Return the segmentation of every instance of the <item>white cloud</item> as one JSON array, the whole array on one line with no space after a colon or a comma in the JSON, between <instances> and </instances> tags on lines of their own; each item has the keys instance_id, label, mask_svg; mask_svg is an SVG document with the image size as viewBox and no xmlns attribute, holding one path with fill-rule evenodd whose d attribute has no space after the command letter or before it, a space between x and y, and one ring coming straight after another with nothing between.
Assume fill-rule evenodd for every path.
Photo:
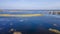
<instances>
[{"instance_id":1,"label":"white cloud","mask_svg":"<svg viewBox=\"0 0 60 34\"><path fill-rule=\"evenodd\" d=\"M59 6L60 0L53 0L55 1L51 0L0 0L0 8L3 9L60 9L60 4Z\"/></svg>"}]
</instances>

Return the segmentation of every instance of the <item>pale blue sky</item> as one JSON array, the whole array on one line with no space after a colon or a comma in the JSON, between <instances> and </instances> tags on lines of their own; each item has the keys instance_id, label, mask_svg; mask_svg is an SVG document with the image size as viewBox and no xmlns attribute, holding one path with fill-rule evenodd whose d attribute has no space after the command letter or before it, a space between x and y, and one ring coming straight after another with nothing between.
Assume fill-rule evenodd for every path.
<instances>
[{"instance_id":1,"label":"pale blue sky","mask_svg":"<svg viewBox=\"0 0 60 34\"><path fill-rule=\"evenodd\" d=\"M0 0L0 9L60 9L60 0Z\"/></svg>"}]
</instances>

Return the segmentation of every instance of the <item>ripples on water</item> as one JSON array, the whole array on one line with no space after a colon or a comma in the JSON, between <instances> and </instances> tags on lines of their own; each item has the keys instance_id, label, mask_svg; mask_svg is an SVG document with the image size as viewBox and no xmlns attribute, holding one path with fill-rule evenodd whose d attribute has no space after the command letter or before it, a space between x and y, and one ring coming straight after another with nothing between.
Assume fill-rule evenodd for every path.
<instances>
[{"instance_id":1,"label":"ripples on water","mask_svg":"<svg viewBox=\"0 0 60 34\"><path fill-rule=\"evenodd\" d=\"M0 34L12 34L12 32L9 32L11 28L12 29L13 27L14 31L18 31L23 33L24 34L56 34L51 32L47 29L51 28L60 30L60 24L59 25L60 21L60 20L58 20L52 19L55 17L47 16L37 16L35 17L19 17L21 18L13 17L0 17ZM27 14L32 13L40 13L38 12L27 12ZM59 27L53 26L53 24L58 24L59 26ZM21 12L18 14L22 14L23 13L24 14L26 12ZM4 13L8 13L9 14L8 12L4 12ZM12 13L11 11L10 14ZM2 11L1 13L3 13ZM18 13L17 11L16 13Z\"/></svg>"}]
</instances>

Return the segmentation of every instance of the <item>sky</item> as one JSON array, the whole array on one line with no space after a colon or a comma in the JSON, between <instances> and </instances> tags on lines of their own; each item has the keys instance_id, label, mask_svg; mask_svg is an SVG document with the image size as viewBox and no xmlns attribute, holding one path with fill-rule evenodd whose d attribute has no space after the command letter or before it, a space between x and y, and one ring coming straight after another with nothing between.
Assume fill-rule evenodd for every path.
<instances>
[{"instance_id":1,"label":"sky","mask_svg":"<svg viewBox=\"0 0 60 34\"><path fill-rule=\"evenodd\" d=\"M60 0L0 0L0 9L60 9Z\"/></svg>"}]
</instances>

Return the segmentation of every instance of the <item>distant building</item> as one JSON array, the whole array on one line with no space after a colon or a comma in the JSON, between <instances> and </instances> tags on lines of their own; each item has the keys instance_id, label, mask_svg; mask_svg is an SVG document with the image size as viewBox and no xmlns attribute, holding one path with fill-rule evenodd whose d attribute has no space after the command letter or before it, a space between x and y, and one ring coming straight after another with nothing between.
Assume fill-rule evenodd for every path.
<instances>
[{"instance_id":1,"label":"distant building","mask_svg":"<svg viewBox=\"0 0 60 34\"><path fill-rule=\"evenodd\" d=\"M49 11L49 14L54 15L60 15L60 11Z\"/></svg>"}]
</instances>

